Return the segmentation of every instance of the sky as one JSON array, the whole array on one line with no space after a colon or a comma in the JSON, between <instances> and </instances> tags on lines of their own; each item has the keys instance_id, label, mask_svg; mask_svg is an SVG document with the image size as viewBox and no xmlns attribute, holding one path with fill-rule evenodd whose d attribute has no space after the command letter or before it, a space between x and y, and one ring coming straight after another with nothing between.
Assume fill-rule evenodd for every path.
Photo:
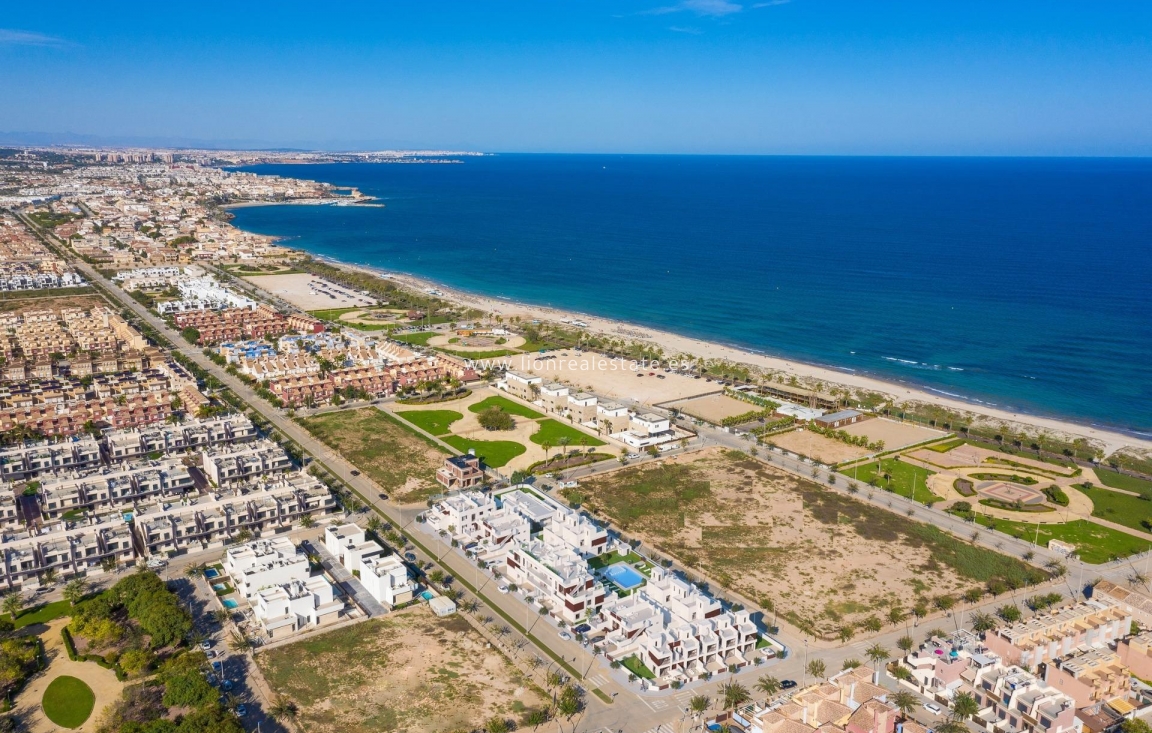
<instances>
[{"instance_id":1,"label":"sky","mask_svg":"<svg viewBox=\"0 0 1152 733\"><path fill-rule=\"evenodd\" d=\"M0 141L350 149L427 148L508 152L884 155L1033 155L1146 156L1152 153L1152 2L1035 0L885 2L881 0L538 0L334 3L254 2L62 2L10 2L0 16Z\"/></svg>"}]
</instances>

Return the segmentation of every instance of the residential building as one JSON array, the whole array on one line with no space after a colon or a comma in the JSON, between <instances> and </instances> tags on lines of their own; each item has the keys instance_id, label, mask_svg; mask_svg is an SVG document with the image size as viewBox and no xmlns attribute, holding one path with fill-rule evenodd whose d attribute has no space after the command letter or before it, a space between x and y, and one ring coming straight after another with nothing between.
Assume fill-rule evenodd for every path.
<instances>
[{"instance_id":1,"label":"residential building","mask_svg":"<svg viewBox=\"0 0 1152 733\"><path fill-rule=\"evenodd\" d=\"M1121 640L1117 644L1116 649L1120 662L1130 669L1132 675L1144 680L1152 680L1152 631L1146 630Z\"/></svg>"},{"instance_id":2,"label":"residential building","mask_svg":"<svg viewBox=\"0 0 1152 733\"><path fill-rule=\"evenodd\" d=\"M866 419L867 416L856 410L846 409L816 417L813 421L818 427L829 429L839 429Z\"/></svg>"},{"instance_id":3,"label":"residential building","mask_svg":"<svg viewBox=\"0 0 1152 733\"><path fill-rule=\"evenodd\" d=\"M259 621L270 640L277 640L301 631L330 625L339 619L345 604L334 596L333 587L322 574L299 579L294 579L259 589L251 603L255 617Z\"/></svg>"},{"instance_id":4,"label":"residential building","mask_svg":"<svg viewBox=\"0 0 1152 733\"><path fill-rule=\"evenodd\" d=\"M1131 614L1133 620L1139 624L1143 629L1152 629L1152 598L1146 593L1122 586L1107 580L1099 580L1092 587L1092 598L1106 602L1110 602Z\"/></svg>"},{"instance_id":5,"label":"residential building","mask_svg":"<svg viewBox=\"0 0 1152 733\"><path fill-rule=\"evenodd\" d=\"M973 693L981 712L972 721L989 733L1081 733L1083 725L1077 717L1074 699L1048 685L1035 675L1016 665L997 665L977 671L974 676Z\"/></svg>"},{"instance_id":6,"label":"residential building","mask_svg":"<svg viewBox=\"0 0 1152 733\"><path fill-rule=\"evenodd\" d=\"M1072 698L1078 709L1118 698L1127 698L1130 692L1131 672L1122 662L1117 653L1109 649L1081 648L1066 656L1053 660L1042 665L1042 676L1045 683Z\"/></svg>"},{"instance_id":7,"label":"residential building","mask_svg":"<svg viewBox=\"0 0 1152 733\"><path fill-rule=\"evenodd\" d=\"M442 467L437 470L436 479L445 489L450 491L471 489L480 486L484 481L485 476L478 457L470 450L467 454L446 458Z\"/></svg>"},{"instance_id":8,"label":"residential building","mask_svg":"<svg viewBox=\"0 0 1152 733\"><path fill-rule=\"evenodd\" d=\"M215 485L222 486L226 484L250 480L267 474L288 471L294 467L290 457L279 445L269 440L260 440L240 446L224 446L204 451L202 458L202 467L205 474Z\"/></svg>"},{"instance_id":9,"label":"residential building","mask_svg":"<svg viewBox=\"0 0 1152 733\"><path fill-rule=\"evenodd\" d=\"M1003 659L1005 664L1033 668L1043 662L1067 656L1080 646L1107 645L1128 634L1132 619L1131 614L1121 607L1099 600L1090 600L1035 615L1027 620L986 633L984 641L988 649Z\"/></svg>"},{"instance_id":10,"label":"residential building","mask_svg":"<svg viewBox=\"0 0 1152 733\"><path fill-rule=\"evenodd\" d=\"M528 402L535 402L538 398L537 391L543 386L543 378L511 370L504 372L503 378L496 383L496 387L504 390Z\"/></svg>"}]
</instances>

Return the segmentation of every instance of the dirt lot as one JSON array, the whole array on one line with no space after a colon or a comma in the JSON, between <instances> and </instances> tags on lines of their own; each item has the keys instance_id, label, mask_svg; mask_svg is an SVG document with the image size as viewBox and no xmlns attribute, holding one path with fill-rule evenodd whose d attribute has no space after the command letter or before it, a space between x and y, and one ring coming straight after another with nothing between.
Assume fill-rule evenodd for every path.
<instances>
[{"instance_id":1,"label":"dirt lot","mask_svg":"<svg viewBox=\"0 0 1152 733\"><path fill-rule=\"evenodd\" d=\"M407 733L444 733L482 729L494 715L517 721L525 710L544 707L545 696L459 616L438 620L423 605L271 650L257 658L272 689L293 699L300 708L299 720L303 728L314 733L375 733L379 731L403 731Z\"/></svg>"},{"instance_id":2,"label":"dirt lot","mask_svg":"<svg viewBox=\"0 0 1152 733\"><path fill-rule=\"evenodd\" d=\"M57 309L68 307L78 307L88 309L97 306L109 306L108 301L99 294L83 295L50 296L36 295L36 291L24 291L16 293L7 293L5 298L0 299L0 312L22 313L28 310L37 310L50 308ZM119 311L119 307L112 309Z\"/></svg>"},{"instance_id":3,"label":"dirt lot","mask_svg":"<svg viewBox=\"0 0 1152 733\"><path fill-rule=\"evenodd\" d=\"M581 483L581 487L564 491L566 496L611 519L616 525L758 603L767 611L774 608L793 626L831 639L842 627L857 625L872 615L883 621L892 605L907 611L919 600L930 606L936 596L961 593L994 577L1022 576L1028 569L1020 562L954 539L933 527L857 501L825 487L798 479L735 450L710 449L686 458L665 460L651 467L624 468Z\"/></svg>"},{"instance_id":4,"label":"dirt lot","mask_svg":"<svg viewBox=\"0 0 1152 733\"><path fill-rule=\"evenodd\" d=\"M875 418L844 427L844 431L853 436L866 436L869 442L884 441L885 450L890 450L946 436L946 432L881 418Z\"/></svg>"},{"instance_id":5,"label":"dirt lot","mask_svg":"<svg viewBox=\"0 0 1152 733\"><path fill-rule=\"evenodd\" d=\"M667 406L676 408L688 415L699 418L714 424L720 424L725 418L732 417L756 410L756 406L747 403L722 394L715 394L688 400L678 401Z\"/></svg>"},{"instance_id":6,"label":"dirt lot","mask_svg":"<svg viewBox=\"0 0 1152 733\"><path fill-rule=\"evenodd\" d=\"M315 436L348 459L400 503L423 503L427 497L440 491L441 487L434 480L436 470L441 467L447 454L374 408L335 412L302 419L301 423Z\"/></svg>"},{"instance_id":7,"label":"dirt lot","mask_svg":"<svg viewBox=\"0 0 1152 733\"><path fill-rule=\"evenodd\" d=\"M804 429L799 429L772 436L769 440L785 450L805 456L826 464L834 464L868 455L869 451L865 448L846 444L838 440L832 439Z\"/></svg>"},{"instance_id":8,"label":"dirt lot","mask_svg":"<svg viewBox=\"0 0 1152 733\"><path fill-rule=\"evenodd\" d=\"M662 368L646 368L642 370L634 362L624 359L613 359L597 354L579 353L572 349L568 350L548 352L556 358L541 359L531 354L507 358L507 362L513 370L535 373L548 381L557 381L619 400L635 400L644 404L655 405L719 390L717 383L672 373L664 373Z\"/></svg>"},{"instance_id":9,"label":"dirt lot","mask_svg":"<svg viewBox=\"0 0 1152 733\"><path fill-rule=\"evenodd\" d=\"M373 305L376 300L367 296L362 296L348 288L333 285L310 274L287 274L285 275L264 275L244 277L246 281L268 292L278 296L304 310L332 309ZM336 297L331 297L327 294L310 289L309 283L323 283Z\"/></svg>"}]
</instances>

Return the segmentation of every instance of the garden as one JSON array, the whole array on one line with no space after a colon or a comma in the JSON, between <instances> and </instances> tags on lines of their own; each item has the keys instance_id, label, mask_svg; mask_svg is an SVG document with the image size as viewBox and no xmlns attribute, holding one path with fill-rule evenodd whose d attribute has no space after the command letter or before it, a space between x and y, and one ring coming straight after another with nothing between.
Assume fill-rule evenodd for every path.
<instances>
[{"instance_id":1,"label":"garden","mask_svg":"<svg viewBox=\"0 0 1152 733\"><path fill-rule=\"evenodd\" d=\"M894 456L842 470L842 474L856 481L886 490L907 498L911 498L920 503L934 503L943 499L932 493L927 486L927 479L936 472L900 460Z\"/></svg>"}]
</instances>

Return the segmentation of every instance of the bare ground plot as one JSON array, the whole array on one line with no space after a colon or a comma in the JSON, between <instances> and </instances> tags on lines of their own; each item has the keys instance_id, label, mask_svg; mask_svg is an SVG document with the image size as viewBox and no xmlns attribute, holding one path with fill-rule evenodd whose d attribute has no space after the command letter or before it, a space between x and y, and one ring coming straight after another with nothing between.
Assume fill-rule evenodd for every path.
<instances>
[{"instance_id":1,"label":"bare ground plot","mask_svg":"<svg viewBox=\"0 0 1152 733\"><path fill-rule=\"evenodd\" d=\"M299 718L303 728L314 733L376 733L380 731L403 731L407 733L443 733L483 729L487 720L495 716L517 721L525 710L545 707L545 696L459 616L439 620L421 605L384 617L264 652L257 659L272 690L293 699L300 707Z\"/></svg>"},{"instance_id":2,"label":"bare ground plot","mask_svg":"<svg viewBox=\"0 0 1152 733\"><path fill-rule=\"evenodd\" d=\"M301 419L301 424L319 439L353 463L394 499L402 503L422 503L441 488L434 478L436 470L443 465L446 452L399 424L396 419L374 408L363 408L358 410L334 412Z\"/></svg>"},{"instance_id":3,"label":"bare ground plot","mask_svg":"<svg viewBox=\"0 0 1152 733\"><path fill-rule=\"evenodd\" d=\"M826 464L835 464L861 457L870 454L866 448L845 443L801 428L796 430L772 436L769 441L785 450L805 456Z\"/></svg>"},{"instance_id":4,"label":"bare ground plot","mask_svg":"<svg viewBox=\"0 0 1152 733\"><path fill-rule=\"evenodd\" d=\"M851 436L865 436L870 443L884 441L885 450L891 450L943 437L949 433L912 424L899 422L883 418L875 418L867 420L841 428Z\"/></svg>"},{"instance_id":5,"label":"bare ground plot","mask_svg":"<svg viewBox=\"0 0 1152 733\"><path fill-rule=\"evenodd\" d=\"M644 404L655 405L718 390L717 383L673 373L665 373L661 367L640 369L635 362L625 359L612 359L599 354L579 353L572 349L549 351L547 356L552 358L543 359L537 354L528 354L509 357L506 361L512 369L536 374L546 381L557 381L618 400L635 400ZM663 375L663 380L655 375Z\"/></svg>"},{"instance_id":6,"label":"bare ground plot","mask_svg":"<svg viewBox=\"0 0 1152 733\"><path fill-rule=\"evenodd\" d=\"M262 275L243 278L248 282L291 303L305 311L367 306L375 305L375 298L360 295L351 289L343 286L336 286L311 274L287 274L283 275ZM322 292L319 288L315 290L309 285L320 285L329 292Z\"/></svg>"},{"instance_id":7,"label":"bare ground plot","mask_svg":"<svg viewBox=\"0 0 1152 733\"><path fill-rule=\"evenodd\" d=\"M893 606L906 612L920 601L930 608L934 599L947 593L954 596L997 577L1021 580L1027 573L1040 574L1019 561L960 541L931 526L860 502L824 486L799 479L740 452L712 448L687 457L623 469L582 481L579 488L566 490L564 495L607 517L628 534L635 535L718 582L771 609L798 628L832 639L844 627L858 626L872 615L883 621Z\"/></svg>"},{"instance_id":8,"label":"bare ground plot","mask_svg":"<svg viewBox=\"0 0 1152 733\"><path fill-rule=\"evenodd\" d=\"M7 293L8 297L0 300L0 312L13 313L22 313L29 310L58 309L69 307L77 307L87 309L97 306L106 306L110 303L99 294L52 296L36 295L36 291L22 291L18 293Z\"/></svg>"},{"instance_id":9,"label":"bare ground plot","mask_svg":"<svg viewBox=\"0 0 1152 733\"><path fill-rule=\"evenodd\" d=\"M713 394L687 400L683 400L672 403L666 406L678 409L685 414L701 419L714 424L720 424L724 419L744 414L758 409L753 405L733 398L723 394Z\"/></svg>"}]
</instances>

